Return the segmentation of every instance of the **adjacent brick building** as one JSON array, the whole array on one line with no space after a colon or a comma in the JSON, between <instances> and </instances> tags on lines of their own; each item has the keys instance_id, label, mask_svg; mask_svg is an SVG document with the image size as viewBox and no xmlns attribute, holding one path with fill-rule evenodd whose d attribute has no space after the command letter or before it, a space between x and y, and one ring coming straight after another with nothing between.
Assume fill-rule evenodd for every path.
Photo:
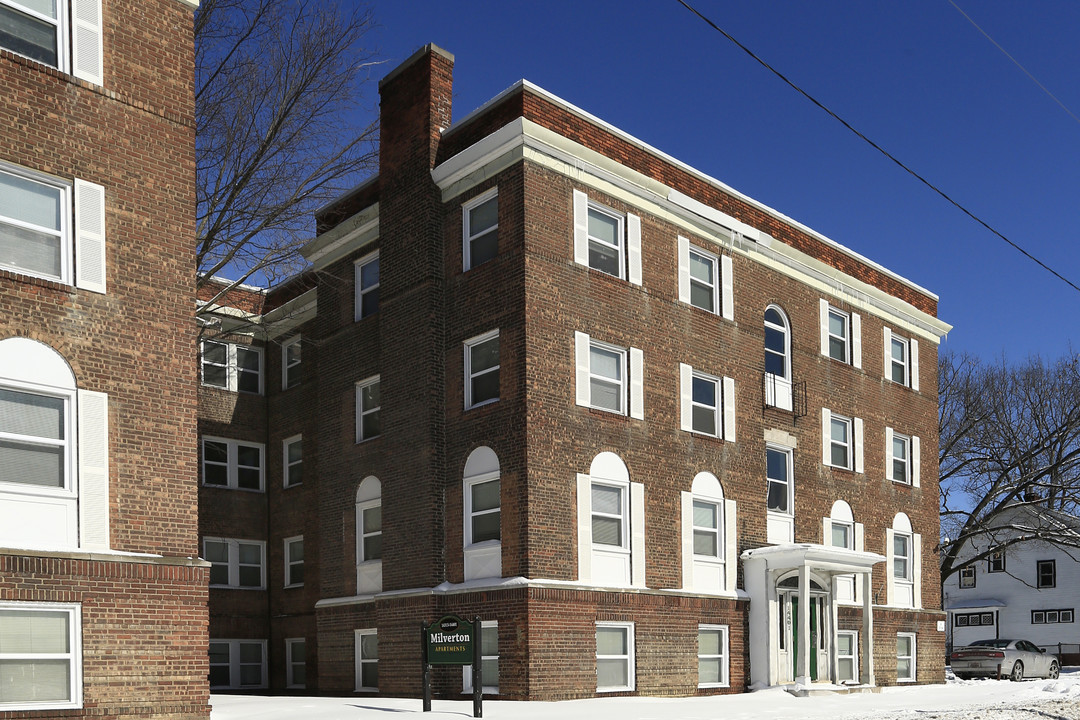
<instances>
[{"instance_id":1,"label":"adjacent brick building","mask_svg":"<svg viewBox=\"0 0 1080 720\"><path fill-rule=\"evenodd\" d=\"M936 319L937 296L523 80L462 119L451 122L452 55L428 45L382 80L380 173L317 213L317 235L304 250L312 270L278 289L237 291L203 342L201 535L211 570L211 685L221 687L418 695L421 690L419 624L452 613L484 620L485 689L511 699L558 699L606 694L691 695L801 682L930 683L943 681L944 638L937 566L936 353L948 325ZM434 674L436 693L453 698L472 683L468 670L440 668Z\"/></svg>"},{"instance_id":2,"label":"adjacent brick building","mask_svg":"<svg viewBox=\"0 0 1080 720\"><path fill-rule=\"evenodd\" d=\"M49 2L2 0L0 4L0 327L0 718L83 717L108 718L207 718L207 564L198 558L195 327L193 318L194 202L193 0L84 0Z\"/></svg>"}]
</instances>

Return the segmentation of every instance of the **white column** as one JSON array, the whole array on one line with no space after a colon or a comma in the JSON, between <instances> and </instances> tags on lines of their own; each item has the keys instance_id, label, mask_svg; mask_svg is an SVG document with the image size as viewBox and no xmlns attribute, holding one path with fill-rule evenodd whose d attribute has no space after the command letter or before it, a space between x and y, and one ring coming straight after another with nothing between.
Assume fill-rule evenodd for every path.
<instances>
[{"instance_id":1,"label":"white column","mask_svg":"<svg viewBox=\"0 0 1080 720\"><path fill-rule=\"evenodd\" d=\"M863 576L863 626L862 637L863 661L860 666L861 668L860 679L863 685L876 686L874 671L873 656L873 619L872 572L865 572Z\"/></svg>"},{"instance_id":2,"label":"white column","mask_svg":"<svg viewBox=\"0 0 1080 720\"><path fill-rule=\"evenodd\" d=\"M830 668L829 680L834 683L838 683L839 677L837 652L838 648L838 633L837 629L838 623L837 597L838 593L838 576L834 574L830 579L830 595L828 599L830 622L828 653Z\"/></svg>"},{"instance_id":3,"label":"white column","mask_svg":"<svg viewBox=\"0 0 1080 720\"><path fill-rule=\"evenodd\" d=\"M796 631L798 635L798 646L799 650L796 683L806 686L810 685L810 652L815 649L811 647L810 621L809 566L805 564L799 568L798 582L799 610L798 627Z\"/></svg>"}]
</instances>

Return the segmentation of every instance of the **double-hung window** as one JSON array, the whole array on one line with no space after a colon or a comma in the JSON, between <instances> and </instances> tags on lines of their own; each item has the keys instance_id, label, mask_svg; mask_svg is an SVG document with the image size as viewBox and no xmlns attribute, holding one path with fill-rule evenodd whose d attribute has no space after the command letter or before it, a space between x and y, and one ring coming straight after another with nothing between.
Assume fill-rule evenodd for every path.
<instances>
[{"instance_id":1,"label":"double-hung window","mask_svg":"<svg viewBox=\"0 0 1080 720\"><path fill-rule=\"evenodd\" d=\"M497 188L493 188L463 206L463 270L467 271L495 257L498 250L498 205Z\"/></svg>"},{"instance_id":2,"label":"double-hung window","mask_svg":"<svg viewBox=\"0 0 1080 720\"><path fill-rule=\"evenodd\" d=\"M499 690L499 634L497 621L481 621L481 656L482 690L484 694L497 694ZM472 666L463 666L463 692L472 693L474 679Z\"/></svg>"},{"instance_id":3,"label":"double-hung window","mask_svg":"<svg viewBox=\"0 0 1080 720\"><path fill-rule=\"evenodd\" d=\"M683 430L722 438L730 442L735 440L734 380L727 378L719 378L696 371L691 366L680 363L680 423Z\"/></svg>"},{"instance_id":4,"label":"double-hung window","mask_svg":"<svg viewBox=\"0 0 1080 720\"><path fill-rule=\"evenodd\" d=\"M468 409L499 400L500 364L499 331L495 330L472 339L465 341L465 408Z\"/></svg>"},{"instance_id":5,"label":"double-hung window","mask_svg":"<svg viewBox=\"0 0 1080 720\"><path fill-rule=\"evenodd\" d=\"M251 689L266 688L266 640L210 640L209 645L209 684L212 689Z\"/></svg>"},{"instance_id":6,"label":"double-hung window","mask_svg":"<svg viewBox=\"0 0 1080 720\"><path fill-rule=\"evenodd\" d=\"M377 312L379 304L379 286L380 282L379 263L379 252L375 252L365 256L356 262L354 268L355 296L354 319L358 321Z\"/></svg>"},{"instance_id":7,"label":"double-hung window","mask_svg":"<svg viewBox=\"0 0 1080 720\"><path fill-rule=\"evenodd\" d=\"M303 448L302 435L296 435L283 440L283 486L287 488L301 484L303 479Z\"/></svg>"},{"instance_id":8,"label":"double-hung window","mask_svg":"<svg viewBox=\"0 0 1080 720\"><path fill-rule=\"evenodd\" d=\"M823 465L862 473L864 469L863 462L863 421L859 418L851 418L833 414L828 408L822 408ZM889 473L893 472L890 466Z\"/></svg>"},{"instance_id":9,"label":"double-hung window","mask_svg":"<svg viewBox=\"0 0 1080 720\"><path fill-rule=\"evenodd\" d=\"M284 561L285 587L298 587L304 585L304 543L303 536L296 536L284 539Z\"/></svg>"},{"instance_id":10,"label":"double-hung window","mask_svg":"<svg viewBox=\"0 0 1080 720\"><path fill-rule=\"evenodd\" d=\"M732 291L732 261L730 256L719 256L701 249L691 244L687 237L678 236L678 293L680 302L692 305L705 311L719 315L732 321L734 309Z\"/></svg>"},{"instance_id":11,"label":"double-hung window","mask_svg":"<svg viewBox=\"0 0 1080 720\"><path fill-rule=\"evenodd\" d=\"M973 564L960 569L959 576L959 587L962 589L970 589L976 587L976 570Z\"/></svg>"},{"instance_id":12,"label":"double-hung window","mask_svg":"<svg viewBox=\"0 0 1080 720\"><path fill-rule=\"evenodd\" d=\"M725 500L719 481L712 473L703 470L694 477L690 492L681 492L682 560L683 588L700 592L718 593L733 590L737 568L734 559L734 535L736 503L731 500Z\"/></svg>"},{"instance_id":13,"label":"double-hung window","mask_svg":"<svg viewBox=\"0 0 1080 720\"><path fill-rule=\"evenodd\" d=\"M775 447L767 447L767 509L771 512L787 514L793 514L792 509L793 492L791 474L792 470L791 465L792 454L790 449Z\"/></svg>"},{"instance_id":14,"label":"double-hung window","mask_svg":"<svg viewBox=\"0 0 1080 720\"><path fill-rule=\"evenodd\" d=\"M0 482L9 482L16 486L31 487L36 491L49 492L71 492L73 488L73 419L72 415L73 393L42 394L0 387L0 461L6 469L0 476Z\"/></svg>"},{"instance_id":15,"label":"double-hung window","mask_svg":"<svg viewBox=\"0 0 1080 720\"><path fill-rule=\"evenodd\" d=\"M467 544L471 545L492 540L498 541L501 537L501 513L500 480L497 475L489 480L486 475L466 482L467 490L466 503L467 501L468 531Z\"/></svg>"},{"instance_id":16,"label":"double-hung window","mask_svg":"<svg viewBox=\"0 0 1080 720\"><path fill-rule=\"evenodd\" d=\"M837 664L838 676L837 680L841 683L848 682L857 682L858 678L858 633L854 631L837 631Z\"/></svg>"},{"instance_id":17,"label":"double-hung window","mask_svg":"<svg viewBox=\"0 0 1080 720\"><path fill-rule=\"evenodd\" d=\"M204 541L204 558L211 563L210 576L210 586L215 587L239 589L265 589L265 542L255 541L206 537Z\"/></svg>"},{"instance_id":18,"label":"double-hung window","mask_svg":"<svg viewBox=\"0 0 1080 720\"><path fill-rule=\"evenodd\" d=\"M203 456L203 485L208 486L257 491L264 490L264 447L259 444L219 438L205 437L202 442Z\"/></svg>"},{"instance_id":19,"label":"double-hung window","mask_svg":"<svg viewBox=\"0 0 1080 720\"><path fill-rule=\"evenodd\" d=\"M262 393L262 348L208 340L201 343L202 384L235 392L258 394Z\"/></svg>"},{"instance_id":20,"label":"double-hung window","mask_svg":"<svg viewBox=\"0 0 1080 720\"><path fill-rule=\"evenodd\" d=\"M715 560L722 560L722 511L719 503L700 499L694 499L692 507L693 513L693 541L694 555Z\"/></svg>"},{"instance_id":21,"label":"double-hung window","mask_svg":"<svg viewBox=\"0 0 1080 720\"><path fill-rule=\"evenodd\" d=\"M643 355L640 349L621 347L595 341L586 334L575 332L576 378L576 404L630 416L639 419L644 418L643 397Z\"/></svg>"},{"instance_id":22,"label":"double-hung window","mask_svg":"<svg viewBox=\"0 0 1080 720\"><path fill-rule=\"evenodd\" d=\"M380 414L381 405L380 392L380 376L374 376L356 384L356 442L359 443L377 436L381 433Z\"/></svg>"},{"instance_id":23,"label":"double-hung window","mask_svg":"<svg viewBox=\"0 0 1080 720\"><path fill-rule=\"evenodd\" d=\"M79 604L0 602L0 712L78 708L82 706L81 613Z\"/></svg>"},{"instance_id":24,"label":"double-hung window","mask_svg":"<svg viewBox=\"0 0 1080 720\"><path fill-rule=\"evenodd\" d=\"M912 388L919 391L918 347L918 341L913 338L908 339L894 334L889 327L885 327L883 339L884 355L884 372L887 379L894 383Z\"/></svg>"},{"instance_id":25,"label":"double-hung window","mask_svg":"<svg viewBox=\"0 0 1080 720\"><path fill-rule=\"evenodd\" d=\"M887 569L886 590L886 604L890 606L914 608L921 607L921 573L922 564L921 535L913 531L910 520L906 514L902 512L895 515L891 527L886 530L886 565Z\"/></svg>"},{"instance_id":26,"label":"double-hung window","mask_svg":"<svg viewBox=\"0 0 1080 720\"><path fill-rule=\"evenodd\" d=\"M910 582L912 577L911 535L900 532L895 532L893 536L893 576L896 580Z\"/></svg>"},{"instance_id":27,"label":"double-hung window","mask_svg":"<svg viewBox=\"0 0 1080 720\"><path fill-rule=\"evenodd\" d=\"M902 435L894 431L891 427L886 427L886 477L891 481L916 487L920 487L921 443L919 437Z\"/></svg>"},{"instance_id":28,"label":"double-hung window","mask_svg":"<svg viewBox=\"0 0 1080 720\"><path fill-rule=\"evenodd\" d=\"M297 335L283 343L281 347L282 353L282 389L288 389L299 385L302 379L301 348L301 336Z\"/></svg>"},{"instance_id":29,"label":"double-hung window","mask_svg":"<svg viewBox=\"0 0 1080 720\"><path fill-rule=\"evenodd\" d=\"M357 490L355 504L356 578L358 594L381 592L382 587L382 565L381 556L382 534L381 511L381 482L372 475L363 480Z\"/></svg>"},{"instance_id":30,"label":"double-hung window","mask_svg":"<svg viewBox=\"0 0 1080 720\"><path fill-rule=\"evenodd\" d=\"M846 312L832 306L824 299L820 299L821 354L832 359L858 368L862 368L861 351L861 320L859 314Z\"/></svg>"},{"instance_id":31,"label":"double-hung window","mask_svg":"<svg viewBox=\"0 0 1080 720\"><path fill-rule=\"evenodd\" d=\"M1037 588L1052 588L1056 587L1056 560L1041 560L1037 562Z\"/></svg>"},{"instance_id":32,"label":"double-hung window","mask_svg":"<svg viewBox=\"0 0 1080 720\"><path fill-rule=\"evenodd\" d=\"M306 687L306 638L287 638L285 642L286 650L286 687L292 689L301 689Z\"/></svg>"},{"instance_id":33,"label":"double-hung window","mask_svg":"<svg viewBox=\"0 0 1080 720\"><path fill-rule=\"evenodd\" d=\"M72 20L69 24L67 11L68 3L54 0L0 0L0 47L65 72L71 72L80 78L98 84L102 84L102 24L100 0L82 0L72 3Z\"/></svg>"},{"instance_id":34,"label":"double-hung window","mask_svg":"<svg viewBox=\"0 0 1080 720\"><path fill-rule=\"evenodd\" d=\"M708 688L713 687L727 687L729 683L728 652L728 627L721 625L698 625L698 687Z\"/></svg>"},{"instance_id":35,"label":"double-hung window","mask_svg":"<svg viewBox=\"0 0 1080 720\"><path fill-rule=\"evenodd\" d=\"M590 466L589 474L577 474L578 562L578 579L601 585L643 587L645 583L645 508L644 487L641 483L631 482L625 465L615 453L603 452L596 456Z\"/></svg>"},{"instance_id":36,"label":"double-hung window","mask_svg":"<svg viewBox=\"0 0 1080 720\"><path fill-rule=\"evenodd\" d=\"M632 214L624 214L590 200L585 193L575 190L573 194L574 211L574 246L575 262L620 279L627 279L634 284L641 285L641 237L640 218Z\"/></svg>"},{"instance_id":37,"label":"double-hung window","mask_svg":"<svg viewBox=\"0 0 1080 720\"><path fill-rule=\"evenodd\" d=\"M592 503L592 541L594 545L622 549L629 553L628 488L618 485L594 482L591 487Z\"/></svg>"},{"instance_id":38,"label":"double-hung window","mask_svg":"<svg viewBox=\"0 0 1080 720\"><path fill-rule=\"evenodd\" d=\"M1003 550L999 550L991 553L987 559L987 572L992 573L1005 572L1006 566L1005 555Z\"/></svg>"},{"instance_id":39,"label":"double-hung window","mask_svg":"<svg viewBox=\"0 0 1080 720\"><path fill-rule=\"evenodd\" d=\"M634 623L596 622L597 692L631 691L635 688L634 645Z\"/></svg>"},{"instance_id":40,"label":"double-hung window","mask_svg":"<svg viewBox=\"0 0 1080 720\"><path fill-rule=\"evenodd\" d=\"M373 692L378 690L378 670L379 648L377 630L373 629L358 629L354 631L355 661L355 691Z\"/></svg>"}]
</instances>

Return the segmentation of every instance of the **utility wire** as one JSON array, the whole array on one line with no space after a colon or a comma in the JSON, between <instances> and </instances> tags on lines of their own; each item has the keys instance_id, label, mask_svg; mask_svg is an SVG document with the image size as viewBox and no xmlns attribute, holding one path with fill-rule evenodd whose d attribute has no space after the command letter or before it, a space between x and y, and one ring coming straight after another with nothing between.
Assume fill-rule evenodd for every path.
<instances>
[{"instance_id":1,"label":"utility wire","mask_svg":"<svg viewBox=\"0 0 1080 720\"><path fill-rule=\"evenodd\" d=\"M1015 242L1011 240L951 197L942 190L855 128L836 113L808 93L692 6L685 0L676 1L734 44L758 63L768 70L801 95L839 122L850 131L967 216L1079 293L1080 287L1037 258Z\"/></svg>"},{"instance_id":2,"label":"utility wire","mask_svg":"<svg viewBox=\"0 0 1080 720\"><path fill-rule=\"evenodd\" d=\"M1066 112L1071 117L1080 124L1080 118L1075 114L1057 97L1046 87L1030 72L1009 53L980 26L953 0L949 0L949 3L973 26L988 40L1034 82L1037 86Z\"/></svg>"}]
</instances>

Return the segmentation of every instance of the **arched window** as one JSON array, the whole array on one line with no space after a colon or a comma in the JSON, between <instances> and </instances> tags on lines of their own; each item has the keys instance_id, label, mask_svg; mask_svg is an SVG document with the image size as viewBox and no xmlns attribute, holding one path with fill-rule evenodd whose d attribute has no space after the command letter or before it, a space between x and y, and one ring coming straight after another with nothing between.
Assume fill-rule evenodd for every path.
<instances>
[{"instance_id":1,"label":"arched window","mask_svg":"<svg viewBox=\"0 0 1080 720\"><path fill-rule=\"evenodd\" d=\"M791 337L790 328L786 314L777 305L768 305L764 315L764 351L766 404L786 410L792 410L791 373Z\"/></svg>"},{"instance_id":2,"label":"arched window","mask_svg":"<svg viewBox=\"0 0 1080 720\"><path fill-rule=\"evenodd\" d=\"M381 483L375 476L368 476L360 484L356 494L356 550L357 572L357 593L362 594L382 592L382 554Z\"/></svg>"},{"instance_id":3,"label":"arched window","mask_svg":"<svg viewBox=\"0 0 1080 720\"><path fill-rule=\"evenodd\" d=\"M501 495L500 466L496 453L489 447L481 446L471 452L465 466L463 477L464 515L463 531L465 579L501 576Z\"/></svg>"},{"instance_id":4,"label":"arched window","mask_svg":"<svg viewBox=\"0 0 1080 720\"><path fill-rule=\"evenodd\" d=\"M14 337L0 342L0 465L6 469L0 479L0 544L37 548L109 548L108 487L108 397L103 393L76 389L75 377L64 358L51 347L31 339Z\"/></svg>"},{"instance_id":5,"label":"arched window","mask_svg":"<svg viewBox=\"0 0 1080 720\"><path fill-rule=\"evenodd\" d=\"M735 529L735 502L724 498L722 487L716 476L708 472L699 472L693 479L690 492L681 493L682 520L683 585L686 590L716 593L734 590L736 565L733 556L734 550L733 533Z\"/></svg>"},{"instance_id":6,"label":"arched window","mask_svg":"<svg viewBox=\"0 0 1080 720\"><path fill-rule=\"evenodd\" d=\"M606 585L643 587L645 583L644 520L644 488L642 484L630 482L629 471L619 456L611 452L601 452L593 459L588 474L578 474L578 547L579 579Z\"/></svg>"},{"instance_id":7,"label":"arched window","mask_svg":"<svg viewBox=\"0 0 1080 720\"><path fill-rule=\"evenodd\" d=\"M887 605L901 607L921 607L921 535L913 532L910 520L905 513L901 512L895 515L891 528L886 530L887 583Z\"/></svg>"},{"instance_id":8,"label":"arched window","mask_svg":"<svg viewBox=\"0 0 1080 720\"><path fill-rule=\"evenodd\" d=\"M838 500L833 503L829 516L823 519L823 545L859 551L864 550L864 532L862 523L855 523L850 505L843 500ZM847 603L858 603L860 588L854 575L837 576L837 601Z\"/></svg>"}]
</instances>

